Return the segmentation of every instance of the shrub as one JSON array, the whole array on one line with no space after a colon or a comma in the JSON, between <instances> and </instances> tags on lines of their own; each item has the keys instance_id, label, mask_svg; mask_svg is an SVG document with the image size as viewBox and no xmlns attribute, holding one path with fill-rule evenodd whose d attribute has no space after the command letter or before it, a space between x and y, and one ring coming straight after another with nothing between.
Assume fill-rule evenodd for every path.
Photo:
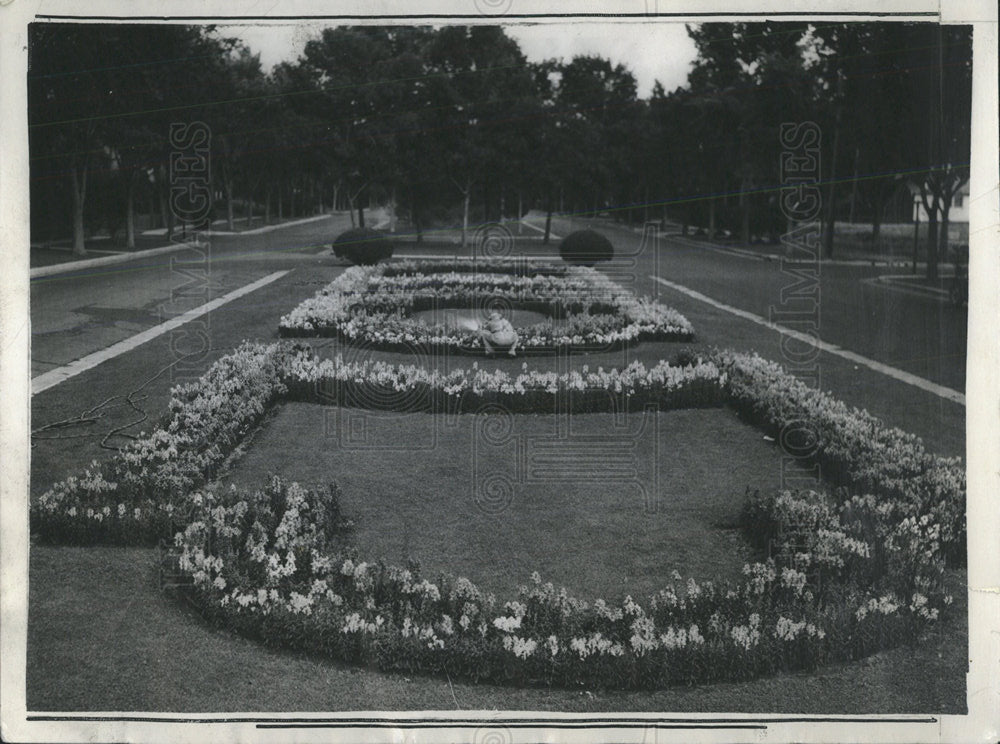
<instances>
[{"instance_id":1,"label":"shrub","mask_svg":"<svg viewBox=\"0 0 1000 744\"><path fill-rule=\"evenodd\" d=\"M560 245L560 255L564 261L585 266L593 266L596 262L610 261L613 256L613 247L610 241L602 235L592 230L581 230L572 233L565 238Z\"/></svg>"},{"instance_id":2,"label":"shrub","mask_svg":"<svg viewBox=\"0 0 1000 744\"><path fill-rule=\"evenodd\" d=\"M339 235L335 240L333 246L333 252L336 257L345 259L355 264L362 265L373 265L384 259L390 258L393 253L393 244L381 232L368 228L353 228Z\"/></svg>"}]
</instances>

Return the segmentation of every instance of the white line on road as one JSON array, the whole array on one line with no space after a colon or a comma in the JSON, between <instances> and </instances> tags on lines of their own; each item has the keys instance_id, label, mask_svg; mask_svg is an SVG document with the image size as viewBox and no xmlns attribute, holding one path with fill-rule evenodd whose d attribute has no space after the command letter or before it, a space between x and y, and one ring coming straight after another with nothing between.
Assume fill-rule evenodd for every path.
<instances>
[{"instance_id":1,"label":"white line on road","mask_svg":"<svg viewBox=\"0 0 1000 744\"><path fill-rule=\"evenodd\" d=\"M822 350L849 360L853 362L961 405L967 405L965 395L952 389L942 386L899 369L889 366L809 335L776 324L758 315L725 304L694 290L650 274L651 279L661 284L714 307L775 331L809 345L813 345Z\"/></svg>"},{"instance_id":2,"label":"white line on road","mask_svg":"<svg viewBox=\"0 0 1000 744\"><path fill-rule=\"evenodd\" d=\"M32 394L37 394L119 355L129 351L146 342L153 339L238 298L254 291L286 275L291 270L281 270L273 273L190 310L180 315L105 348L74 361L67 365L44 373L32 379Z\"/></svg>"}]
</instances>

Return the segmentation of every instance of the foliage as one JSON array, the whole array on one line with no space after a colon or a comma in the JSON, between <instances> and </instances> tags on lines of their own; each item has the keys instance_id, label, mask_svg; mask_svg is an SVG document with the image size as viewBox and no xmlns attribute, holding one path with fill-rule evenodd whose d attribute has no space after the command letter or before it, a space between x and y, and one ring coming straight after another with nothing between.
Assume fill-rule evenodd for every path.
<instances>
[{"instance_id":1,"label":"foliage","mask_svg":"<svg viewBox=\"0 0 1000 744\"><path fill-rule=\"evenodd\" d=\"M33 198L48 205L34 227L61 238L80 209L98 227L96 203L132 204L130 197L167 196L167 127L182 110L186 121L207 121L212 131L214 193L225 192L230 212L234 197L301 210L323 204L350 208L364 226L362 204L392 202L407 211L418 232L436 219L461 220L467 234L472 214L488 222L515 204L548 211L604 212L632 222L670 216L690 225L725 230L746 240L777 236L785 228L775 188L783 182L780 125L813 120L821 130L819 178L827 180L836 166L830 215L856 204L858 216L878 226L890 197L910 180L936 223L946 221L955 194L968 178L971 84L971 28L922 23L704 23L688 27L698 53L685 85L669 93L657 84L648 100L639 99L635 77L625 66L594 55L529 63L516 42L497 26L331 27L305 45L301 57L265 75L253 51L204 29L184 26L82 26L78 24L32 24L30 41L29 104ZM928 272L945 252L947 230L931 230Z\"/></svg>"},{"instance_id":2,"label":"foliage","mask_svg":"<svg viewBox=\"0 0 1000 744\"><path fill-rule=\"evenodd\" d=\"M597 263L610 261L613 257L613 245L605 236L595 231L587 229L575 231L564 238L559 247L560 256L565 262L586 266L592 266Z\"/></svg>"},{"instance_id":3,"label":"foliage","mask_svg":"<svg viewBox=\"0 0 1000 744\"><path fill-rule=\"evenodd\" d=\"M966 560L965 477L960 458L944 458L927 452L920 439L899 429L885 426L867 411L852 408L786 373L777 364L752 356L725 351L715 358L724 374L727 400L739 413L777 438L802 461L820 463L825 480L847 488L839 492L841 502L855 494L877 494L885 499L879 506L900 522L929 520L939 531L940 549L953 564L961 564Z\"/></svg>"},{"instance_id":4,"label":"foliage","mask_svg":"<svg viewBox=\"0 0 1000 744\"><path fill-rule=\"evenodd\" d=\"M173 388L164 420L148 436L144 432L110 461L92 463L80 477L72 476L58 483L30 506L33 533L42 541L75 544L148 544L168 533L171 524L184 522L189 493L212 479L229 454L287 390L280 372L281 347L245 344L214 363L198 381Z\"/></svg>"},{"instance_id":5,"label":"foliage","mask_svg":"<svg viewBox=\"0 0 1000 744\"><path fill-rule=\"evenodd\" d=\"M964 478L960 462L927 455L918 440L809 388L758 356L725 352L690 367L655 366L568 374L525 372L517 377L477 369L444 373L377 363L318 359L309 350L288 345L246 345L216 363L199 382L175 389L165 423L112 460L56 485L32 505L32 530L42 540L76 543L149 541L175 524L183 568L195 579L194 597L205 613L230 628L275 643L386 669L443 672L472 679L521 684L591 685L632 689L722 679L744 679L781 670L807 669L829 661L855 658L913 639L949 605L942 580L946 556L956 555L963 536ZM551 396L565 395L586 410L599 405L628 410L633 402L665 408L730 402L739 412L785 439L790 422L809 422L821 444L813 455L854 487L837 493L783 491L749 496L744 524L769 558L744 567L745 580L732 586L676 580L643 605L629 597L619 606L578 600L536 578L514 598L502 604L464 579L445 576L430 582L417 570L369 563L338 543L338 535L350 526L339 509L336 488L317 491L276 480L254 495L205 487L224 455L283 395L335 404L346 385L369 389L355 400L378 401L378 392L424 389L434 410L479 410L487 402L514 411L551 407ZM800 452L807 440L791 438L787 446Z\"/></svg>"},{"instance_id":6,"label":"foliage","mask_svg":"<svg viewBox=\"0 0 1000 744\"><path fill-rule=\"evenodd\" d=\"M648 298L638 298L593 269L573 267L562 273L547 265L495 260L484 264L460 258L450 262L407 263L402 267L351 268L279 321L279 332L285 336L336 336L349 341L365 341L381 348L446 349L477 354L483 347L477 331L440 324L426 325L409 317L416 310L456 308L479 310L497 307L533 309L566 320L558 325L550 321L519 330L523 350L549 354L556 349L604 349L640 340L690 340L694 334L689 322L679 313ZM496 273L485 267L499 267Z\"/></svg>"},{"instance_id":7,"label":"foliage","mask_svg":"<svg viewBox=\"0 0 1000 744\"><path fill-rule=\"evenodd\" d=\"M333 252L336 257L345 259L356 265L373 265L392 256L394 247L391 241L381 232L368 228L354 228L341 233L335 240L333 244Z\"/></svg>"},{"instance_id":8,"label":"foliage","mask_svg":"<svg viewBox=\"0 0 1000 744\"><path fill-rule=\"evenodd\" d=\"M676 576L644 605L627 596L620 605L579 600L535 575L507 602L485 593L465 578L443 575L430 582L413 562L405 568L369 562L337 542L324 495L275 479L267 489L248 496L234 491L221 499L210 493L196 497L200 509L185 530L176 536L182 567L194 577L194 601L219 624L274 644L403 672L445 672L457 677L507 683L642 689L715 680L739 680L783 670L810 669L828 661L858 658L881 648L913 640L950 602L937 585L905 571L886 572L872 584L866 566L872 546L851 534L818 494L784 492L755 506L781 537L773 559L744 566L744 582L722 586ZM909 557L923 556L927 543L919 540L906 546ZM907 568L926 568L934 559L919 558ZM788 537L802 534L811 540L805 545Z\"/></svg>"}]
</instances>

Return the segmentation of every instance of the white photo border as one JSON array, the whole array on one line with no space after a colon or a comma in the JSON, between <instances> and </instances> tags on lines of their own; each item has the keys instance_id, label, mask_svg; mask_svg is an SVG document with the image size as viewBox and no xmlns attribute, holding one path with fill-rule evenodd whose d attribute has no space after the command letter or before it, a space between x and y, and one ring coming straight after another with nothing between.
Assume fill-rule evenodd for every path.
<instances>
[{"instance_id":1,"label":"white photo border","mask_svg":"<svg viewBox=\"0 0 1000 744\"><path fill-rule=\"evenodd\" d=\"M293 741L442 742L589 741L644 742L693 741L905 742L996 741L1000 735L1000 539L1000 514L994 495L1000 492L1000 353L1000 226L998 220L997 8L993 1L863 0L753 3L733 0L537 1L438 0L417 5L400 0L382 0L376 13L364 0L302 1L273 5L263 18L258 3L184 0L170 2L95 0L84 4L70 0L0 0L0 97L3 150L0 154L0 233L6 270L0 273L0 389L4 394L0 419L0 528L0 733L4 741ZM514 712L408 712L256 715L132 713L34 714L26 710L25 680L27 619L30 360L27 112L27 24L33 21L225 23L282 24L298 21L370 23L581 23L597 21L698 22L709 20L818 20L933 21L974 25L973 146L970 185L970 283L967 397L976 404L967 407L970 668L967 680L968 715L802 716L755 714L575 714Z\"/></svg>"}]
</instances>

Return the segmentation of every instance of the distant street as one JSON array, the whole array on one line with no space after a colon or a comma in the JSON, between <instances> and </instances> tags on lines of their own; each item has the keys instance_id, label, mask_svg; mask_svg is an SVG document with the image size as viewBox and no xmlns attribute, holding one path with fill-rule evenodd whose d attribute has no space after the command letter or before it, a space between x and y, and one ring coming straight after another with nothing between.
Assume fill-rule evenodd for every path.
<instances>
[{"instance_id":1,"label":"distant street","mask_svg":"<svg viewBox=\"0 0 1000 744\"><path fill-rule=\"evenodd\" d=\"M905 293L863 281L884 274L901 273L899 268L819 264L818 327L820 338L955 390L965 391L967 310L954 307L944 300ZM668 236L660 239L659 275L730 305L769 318L772 310L782 311L782 290L788 292L808 275L805 264L796 265L803 272L797 275L783 271L779 261L758 259L712 250L702 243ZM640 241L633 231L613 225L598 228L626 245L638 245ZM572 229L569 220L555 219L553 229L560 235ZM644 260L652 273L655 266L650 254L644 254ZM573 220L577 230L586 220ZM649 284L643 290L652 293L656 286ZM781 325L780 315L773 320Z\"/></svg>"}]
</instances>

